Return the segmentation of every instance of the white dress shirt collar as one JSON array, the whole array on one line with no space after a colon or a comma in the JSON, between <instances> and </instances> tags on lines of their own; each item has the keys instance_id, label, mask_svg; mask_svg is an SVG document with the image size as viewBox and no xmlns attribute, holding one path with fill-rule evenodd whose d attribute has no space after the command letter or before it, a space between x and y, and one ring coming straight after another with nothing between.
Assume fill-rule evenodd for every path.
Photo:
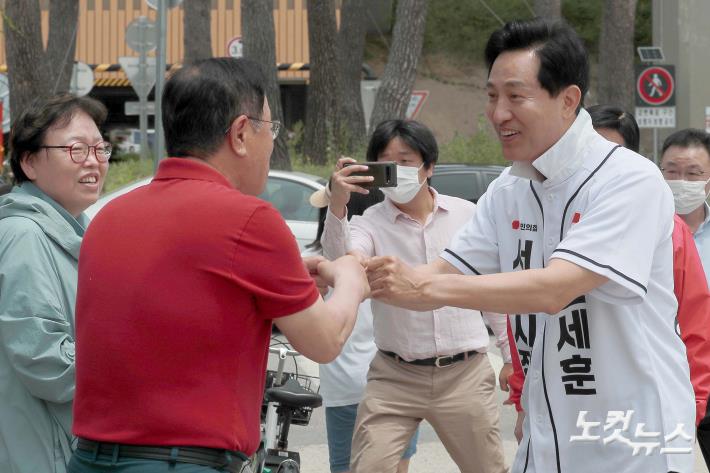
<instances>
[{"instance_id":1,"label":"white dress shirt collar","mask_svg":"<svg viewBox=\"0 0 710 473\"><path fill-rule=\"evenodd\" d=\"M584 150L597 133L593 129L591 117L586 110L580 109L579 114L568 130L564 134L553 146L531 163L523 162L514 162L511 167L510 174L519 177L540 182L546 181L550 185L564 181L579 169L585 156Z\"/></svg>"}]
</instances>

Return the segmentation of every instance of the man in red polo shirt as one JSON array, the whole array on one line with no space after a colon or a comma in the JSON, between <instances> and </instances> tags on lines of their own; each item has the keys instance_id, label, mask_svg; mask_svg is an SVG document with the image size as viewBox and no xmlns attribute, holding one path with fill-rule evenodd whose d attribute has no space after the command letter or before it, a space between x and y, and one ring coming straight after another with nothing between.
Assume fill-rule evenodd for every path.
<instances>
[{"instance_id":1,"label":"man in red polo shirt","mask_svg":"<svg viewBox=\"0 0 710 473\"><path fill-rule=\"evenodd\" d=\"M76 322L77 381L73 430L79 441L68 471L75 472L240 471L245 457L255 452L260 440L259 419L272 319L299 352L320 363L335 359L353 326L358 305L368 291L363 269L352 256L331 263L319 259L302 262L296 242L282 218L271 205L255 197L265 185L278 122L273 121L263 87L266 81L256 62L216 57L182 68L167 81L163 98L163 115L168 158L161 163L153 182L112 201L97 215L86 234L80 256ZM326 303L321 299L312 277L313 273L336 280L335 291Z\"/></svg>"}]
</instances>

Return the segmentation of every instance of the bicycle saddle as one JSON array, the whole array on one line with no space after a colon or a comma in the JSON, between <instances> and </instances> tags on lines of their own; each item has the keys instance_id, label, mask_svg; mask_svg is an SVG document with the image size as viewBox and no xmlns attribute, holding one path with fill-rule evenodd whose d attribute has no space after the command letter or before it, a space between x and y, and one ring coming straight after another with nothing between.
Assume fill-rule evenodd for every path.
<instances>
[{"instance_id":1,"label":"bicycle saddle","mask_svg":"<svg viewBox=\"0 0 710 473\"><path fill-rule=\"evenodd\" d=\"M282 386L270 388L266 390L265 397L268 402L277 402L283 406L299 408L300 407L309 407L314 408L322 406L322 397L318 394L312 392L302 387L295 379L289 378Z\"/></svg>"}]
</instances>

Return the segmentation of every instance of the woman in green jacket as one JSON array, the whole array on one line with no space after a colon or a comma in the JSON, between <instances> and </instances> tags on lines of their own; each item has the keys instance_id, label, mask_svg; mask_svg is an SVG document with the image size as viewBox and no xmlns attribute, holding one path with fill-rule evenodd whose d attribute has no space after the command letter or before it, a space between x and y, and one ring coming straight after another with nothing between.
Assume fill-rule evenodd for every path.
<instances>
[{"instance_id":1,"label":"woman in green jacket","mask_svg":"<svg viewBox=\"0 0 710 473\"><path fill-rule=\"evenodd\" d=\"M106 107L91 98L66 95L36 102L14 121L10 138L11 153L10 162L17 185L10 193L0 197L0 353L0 473L63 473L71 455L72 404L75 386L74 349L74 318L79 250L88 219L82 212L97 200L108 168L111 146L103 140L98 128L106 118Z\"/></svg>"}]
</instances>

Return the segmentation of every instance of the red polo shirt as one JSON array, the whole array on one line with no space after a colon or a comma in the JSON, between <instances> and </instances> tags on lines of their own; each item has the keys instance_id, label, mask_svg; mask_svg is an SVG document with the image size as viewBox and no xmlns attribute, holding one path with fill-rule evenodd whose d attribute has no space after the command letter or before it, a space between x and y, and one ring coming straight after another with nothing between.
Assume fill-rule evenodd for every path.
<instances>
[{"instance_id":1,"label":"red polo shirt","mask_svg":"<svg viewBox=\"0 0 710 473\"><path fill-rule=\"evenodd\" d=\"M222 175L206 164L187 159L171 158L162 162L152 183L111 201L95 218L85 235L81 249L76 314L76 357L77 379L73 428L75 435L92 440L141 445L202 446L253 453L260 442L259 421L272 319L308 309L319 297L315 285L304 268L296 242L283 219L270 204L235 190Z\"/></svg>"}]
</instances>

